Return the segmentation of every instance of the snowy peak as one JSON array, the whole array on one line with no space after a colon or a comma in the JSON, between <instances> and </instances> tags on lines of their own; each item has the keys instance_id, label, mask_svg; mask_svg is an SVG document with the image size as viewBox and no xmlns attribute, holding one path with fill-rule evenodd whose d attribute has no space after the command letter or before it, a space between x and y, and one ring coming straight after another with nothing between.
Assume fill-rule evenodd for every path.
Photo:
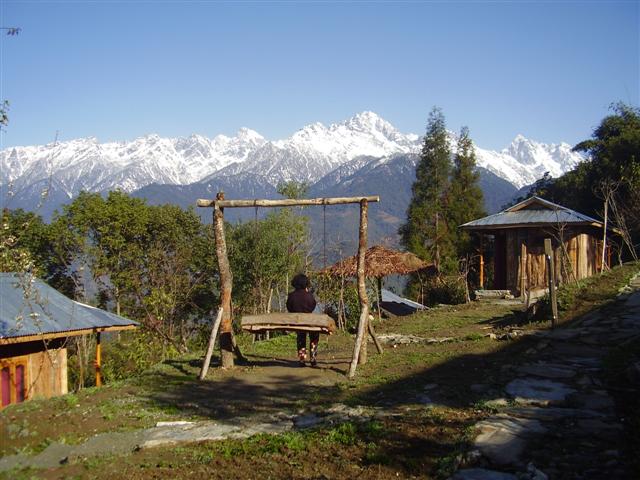
<instances>
[{"instance_id":1,"label":"snowy peak","mask_svg":"<svg viewBox=\"0 0 640 480\"><path fill-rule=\"evenodd\" d=\"M326 126L321 123L310 123L286 139L271 141L250 128L241 128L234 136L218 135L212 138L194 134L187 137L163 138L156 134L145 135L128 142L99 143L97 138L91 137L40 146L14 147L0 151L0 187L11 184L15 192L50 178L71 198L82 189L96 191L119 188L130 192L151 184L189 184L216 177L229 177L248 173L260 176L272 185L284 180L315 182L329 173L357 159L390 157L397 154L419 153L422 145L419 135L402 133L374 112L364 111L346 120ZM564 143L547 145L517 135L508 147L498 152L476 148L478 164L518 187L532 183L546 172L558 177L583 159ZM454 153L457 141L454 134L449 134L451 148Z\"/></svg>"}]
</instances>

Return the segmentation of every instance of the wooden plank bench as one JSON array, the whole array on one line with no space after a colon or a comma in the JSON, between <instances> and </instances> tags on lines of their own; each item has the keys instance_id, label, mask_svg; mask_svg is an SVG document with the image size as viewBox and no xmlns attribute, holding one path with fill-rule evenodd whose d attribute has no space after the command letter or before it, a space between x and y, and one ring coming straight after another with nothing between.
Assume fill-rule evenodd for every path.
<instances>
[{"instance_id":1,"label":"wooden plank bench","mask_svg":"<svg viewBox=\"0 0 640 480\"><path fill-rule=\"evenodd\" d=\"M317 332L330 335L336 331L336 326L334 320L326 314L302 313L273 313L269 314L251 315L241 317L241 326L244 331L255 333L278 330L282 331Z\"/></svg>"}]
</instances>

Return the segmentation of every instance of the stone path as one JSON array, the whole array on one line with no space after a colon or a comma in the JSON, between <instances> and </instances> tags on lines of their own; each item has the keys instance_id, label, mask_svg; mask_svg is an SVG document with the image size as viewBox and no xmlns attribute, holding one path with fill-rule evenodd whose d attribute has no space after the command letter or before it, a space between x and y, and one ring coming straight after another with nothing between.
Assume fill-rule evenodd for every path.
<instances>
[{"instance_id":1,"label":"stone path","mask_svg":"<svg viewBox=\"0 0 640 480\"><path fill-rule=\"evenodd\" d=\"M459 470L453 478L457 480L525 478L544 479L548 478L579 479L627 478L628 473L618 459L623 445L623 423L616 416L614 400L603 386L603 358L609 350L622 342L640 336L640 276L636 275L618 302L613 313L591 312L570 328L538 333L539 345L529 354L534 360L516 367L516 377L505 386L506 398L495 399L490 404L504 407L496 414L476 425L478 432L471 457L478 459L475 466L487 468L470 468ZM518 477L510 476L514 471L519 472Z\"/></svg>"},{"instance_id":2,"label":"stone path","mask_svg":"<svg viewBox=\"0 0 640 480\"><path fill-rule=\"evenodd\" d=\"M375 418L382 418L394 415L388 409L363 407L350 407L343 404L335 404L321 412L303 412L296 414L281 412L261 417L237 417L230 421L220 422L212 421L190 422L159 422L156 427L128 432L112 432L95 435L80 445L69 445L58 443L52 443L42 452L34 456L19 454L0 458L0 472L7 471L16 468L53 468L62 464L100 455L117 455L147 448L185 443L231 439L247 438L257 434L278 434L295 429L302 429L325 425L332 425L347 422L363 422Z\"/></svg>"}]
</instances>

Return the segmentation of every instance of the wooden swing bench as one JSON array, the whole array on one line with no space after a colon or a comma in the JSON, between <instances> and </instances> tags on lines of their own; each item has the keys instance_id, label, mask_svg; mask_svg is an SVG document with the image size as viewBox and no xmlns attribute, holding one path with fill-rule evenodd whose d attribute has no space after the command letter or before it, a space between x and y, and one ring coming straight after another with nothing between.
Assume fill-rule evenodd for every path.
<instances>
[{"instance_id":1,"label":"wooden swing bench","mask_svg":"<svg viewBox=\"0 0 640 480\"><path fill-rule=\"evenodd\" d=\"M261 333L269 331L318 332L331 335L336 332L336 325L333 319L325 314L303 313L271 313L265 314L243 316L241 320L241 328L245 331L253 333Z\"/></svg>"}]
</instances>

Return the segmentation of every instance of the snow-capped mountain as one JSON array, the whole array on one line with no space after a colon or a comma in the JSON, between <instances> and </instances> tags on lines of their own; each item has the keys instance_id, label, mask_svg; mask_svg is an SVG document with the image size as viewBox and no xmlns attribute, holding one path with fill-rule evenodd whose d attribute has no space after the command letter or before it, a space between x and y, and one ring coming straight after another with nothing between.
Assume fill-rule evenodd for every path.
<instances>
[{"instance_id":1,"label":"snow-capped mountain","mask_svg":"<svg viewBox=\"0 0 640 480\"><path fill-rule=\"evenodd\" d=\"M35 201L32 196L36 186L46 184L55 189L55 197L71 199L82 190L103 191L119 188L131 192L152 184L186 185L222 177L242 178L242 174L258 175L269 184L274 185L283 180L295 180L313 183L332 172L339 178L347 176L362 167L369 158L389 158L395 155L420 153L421 141L418 135L402 133L373 112L362 112L345 121L327 126L317 123L306 126L285 140L269 141L253 130L242 129L233 137L219 135L211 139L198 135L181 138L162 138L157 135L148 135L129 142L99 143L96 138L86 138L46 145L8 148L0 152L0 193L10 191L15 195L14 202L25 208ZM574 167L583 157L571 151L568 144L549 145L532 141L518 135L508 147L499 152L475 148L479 165L519 188L532 183L548 171L554 177ZM455 135L450 135L452 146L455 151Z\"/></svg>"},{"instance_id":2,"label":"snow-capped mountain","mask_svg":"<svg viewBox=\"0 0 640 480\"><path fill-rule=\"evenodd\" d=\"M547 172L553 177L557 177L572 169L584 158L580 155L571 151L571 146L565 143L555 144L544 144L530 140L519 134L508 147L498 152L486 150L476 147L477 165L485 168L519 188L533 183Z\"/></svg>"}]
</instances>

